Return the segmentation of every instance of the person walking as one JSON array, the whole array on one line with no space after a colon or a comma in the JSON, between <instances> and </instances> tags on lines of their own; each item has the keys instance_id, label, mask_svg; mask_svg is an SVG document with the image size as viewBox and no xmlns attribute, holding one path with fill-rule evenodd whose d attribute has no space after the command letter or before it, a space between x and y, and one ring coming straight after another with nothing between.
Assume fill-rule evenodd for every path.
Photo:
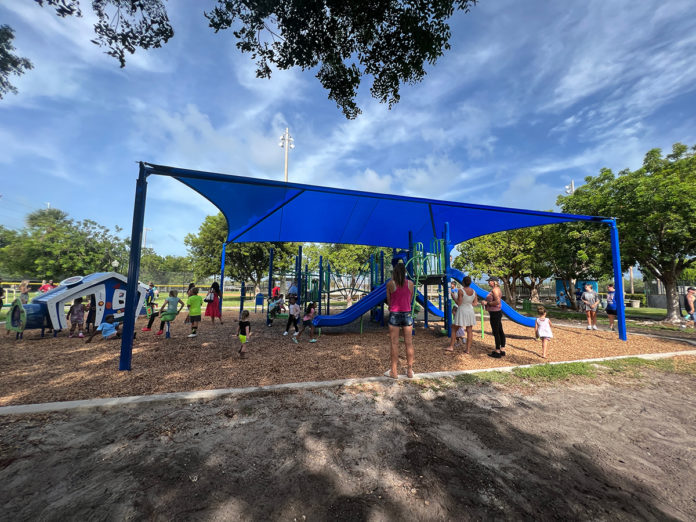
<instances>
[{"instance_id":1,"label":"person walking","mask_svg":"<svg viewBox=\"0 0 696 522\"><path fill-rule=\"evenodd\" d=\"M687 288L687 293L684 298L684 306L686 310L687 314L687 321L691 320L692 327L696 327L696 288L692 287Z\"/></svg>"},{"instance_id":2,"label":"person walking","mask_svg":"<svg viewBox=\"0 0 696 522\"><path fill-rule=\"evenodd\" d=\"M205 313L205 317L211 317L212 324L214 325L216 316L222 326L223 323L221 315L220 302L222 295L218 281L214 281L211 286L206 297L207 303ZM207 300L212 296L212 302Z\"/></svg>"},{"instance_id":3,"label":"person walking","mask_svg":"<svg viewBox=\"0 0 696 522\"><path fill-rule=\"evenodd\" d=\"M597 293L593 289L591 284L587 283L585 286L585 290L582 294L581 299L587 318L588 325L586 330L598 330L596 323L596 316L599 303L599 299Z\"/></svg>"},{"instance_id":4,"label":"person walking","mask_svg":"<svg viewBox=\"0 0 696 522\"><path fill-rule=\"evenodd\" d=\"M617 307L616 302L615 289L613 284L607 284L607 300L606 311L609 322L610 330L614 331L615 328L614 325L617 314Z\"/></svg>"},{"instance_id":5,"label":"person walking","mask_svg":"<svg viewBox=\"0 0 696 522\"><path fill-rule=\"evenodd\" d=\"M506 339L502 324L502 292L499 285L499 278L492 276L487 280L491 291L487 296L485 300L484 305L489 314L490 323L495 342L495 350L488 355L494 358L501 358L507 353L503 350L506 345Z\"/></svg>"},{"instance_id":6,"label":"person walking","mask_svg":"<svg viewBox=\"0 0 696 522\"><path fill-rule=\"evenodd\" d=\"M390 346L390 353L391 367L389 376L397 380L398 376L399 334L402 329L405 343L407 363L407 378L413 378L414 349L412 335L413 318L411 312L411 306L414 287L413 283L406 278L406 271L403 262L398 262L393 270L392 277L386 287L387 303L390 313L389 322Z\"/></svg>"}]
</instances>

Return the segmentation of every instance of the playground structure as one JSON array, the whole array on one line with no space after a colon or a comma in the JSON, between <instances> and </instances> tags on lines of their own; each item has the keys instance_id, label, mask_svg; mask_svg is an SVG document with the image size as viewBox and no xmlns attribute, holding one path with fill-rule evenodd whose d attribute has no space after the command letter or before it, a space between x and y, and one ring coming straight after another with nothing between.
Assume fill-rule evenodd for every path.
<instances>
[{"instance_id":1,"label":"playground structure","mask_svg":"<svg viewBox=\"0 0 696 522\"><path fill-rule=\"evenodd\" d=\"M114 272L93 273L86 276L74 276L63 281L55 288L34 298L30 303L23 306L18 298L12 303L6 324L7 329L16 332L17 339L21 338L25 329L41 329L41 337L44 337L46 328L52 329L55 337L59 331L68 327L65 309L66 304L72 304L76 298L93 295L95 304L95 325L100 324L106 315L113 315L116 321L123 321L126 309L127 291L127 280L125 276ZM134 318L142 308L148 287L139 282L134 293L138 293Z\"/></svg>"},{"instance_id":2,"label":"playground structure","mask_svg":"<svg viewBox=\"0 0 696 522\"><path fill-rule=\"evenodd\" d=\"M609 226L617 301L617 322L620 339L626 340L626 331L618 230L615 218L568 214L454 202L307 185L189 170L141 162L136 183L128 280L131 291L127 295L119 370L131 370L136 303L135 296L139 270L148 176L155 175L172 177L201 194L220 210L228 223L228 235L222 246L221 280L224 281L225 244L233 242L312 242L338 244L354 244L401 249L428 242L443 231L446 246L444 273L445 283L450 281L449 252L453 245L480 236L507 230L567 222L580 222ZM311 227L298 227L296 217L310 209L321 218L314 221ZM448 316L450 299L445 299L444 312Z\"/></svg>"}]
</instances>

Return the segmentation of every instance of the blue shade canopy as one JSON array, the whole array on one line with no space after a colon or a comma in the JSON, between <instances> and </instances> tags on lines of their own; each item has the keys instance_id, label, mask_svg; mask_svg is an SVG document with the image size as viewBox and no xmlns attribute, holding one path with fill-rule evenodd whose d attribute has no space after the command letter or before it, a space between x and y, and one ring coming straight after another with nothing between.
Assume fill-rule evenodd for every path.
<instances>
[{"instance_id":1,"label":"blue shade canopy","mask_svg":"<svg viewBox=\"0 0 696 522\"><path fill-rule=\"evenodd\" d=\"M578 221L602 222L606 218L481 205L357 191L196 171L149 164L145 164L146 173L170 176L190 187L214 204L223 214L228 222L228 242L312 242L354 244L386 247L409 248L409 231L413 232L413 241L428 245L433 237L442 237L445 223L449 223L451 244L499 231L565 222Z\"/></svg>"}]
</instances>

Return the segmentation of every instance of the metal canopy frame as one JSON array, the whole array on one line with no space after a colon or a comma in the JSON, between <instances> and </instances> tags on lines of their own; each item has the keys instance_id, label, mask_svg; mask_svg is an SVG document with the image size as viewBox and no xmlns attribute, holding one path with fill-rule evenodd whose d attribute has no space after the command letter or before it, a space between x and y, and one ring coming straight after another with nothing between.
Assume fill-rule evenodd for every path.
<instances>
[{"instance_id":1,"label":"metal canopy frame","mask_svg":"<svg viewBox=\"0 0 696 522\"><path fill-rule=\"evenodd\" d=\"M172 177L196 191L218 208L226 218L228 227L227 243L263 241L344 243L400 248L407 248L410 241L426 243L448 224L452 244L495 232L563 222L591 222L609 225L610 231L617 302L619 337L626 341L626 334L618 232L615 219L596 216L577 215L445 201L300 184L206 172L140 162L135 194L127 293L119 370L130 370L135 322L136 300L147 189L147 176L154 175ZM327 211L315 228L308 230L298 227L296 210L308 205ZM400 235L387 227L374 227L373 219L381 223L397 214L404 229ZM335 208L349 209L349 215L330 215Z\"/></svg>"}]
</instances>

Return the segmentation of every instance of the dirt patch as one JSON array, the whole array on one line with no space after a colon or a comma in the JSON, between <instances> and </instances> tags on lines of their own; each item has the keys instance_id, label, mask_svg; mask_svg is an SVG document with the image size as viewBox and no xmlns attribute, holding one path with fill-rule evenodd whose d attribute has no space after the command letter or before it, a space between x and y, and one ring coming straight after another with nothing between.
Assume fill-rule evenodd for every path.
<instances>
[{"instance_id":1,"label":"dirt patch","mask_svg":"<svg viewBox=\"0 0 696 522\"><path fill-rule=\"evenodd\" d=\"M64 331L57 337L39 338L39 331L26 331L24 340L16 341L10 335L0 336L0 406L106 397L141 395L173 392L377 376L382 375L389 365L387 329L365 320L361 335L359 322L340 329L325 328L317 343L310 343L307 331L298 346L291 342L291 336L283 336L284 326L279 320L271 327L264 326L264 315L252 315L252 335L247 359L241 360L237 353L236 323L228 320L224 325L203 323L196 338L188 338L189 329L180 321L172 323L172 339L166 339L151 332L140 332L145 323L141 318L136 324L138 335L134 345L131 372L118 372L120 341L102 341L85 344L82 339L68 338ZM416 373L489 368L498 366L543 363L540 341L535 340L531 329L505 321L504 325L508 339L505 358L500 360L487 357L493 346L493 338L486 322L485 340L477 335L471 355L465 355L460 347L452 354L442 351L449 341L433 329L416 328ZM628 342L619 341L616 332L579 330L575 328L556 326L550 348L550 362L588 358L694 349L692 344L641 336L629 336Z\"/></svg>"},{"instance_id":2,"label":"dirt patch","mask_svg":"<svg viewBox=\"0 0 696 522\"><path fill-rule=\"evenodd\" d=\"M56 519L357 520L596 519L603 520L696 519L696 488L694 484L696 433L696 378L692 375L666 374L647 370L640 379L597 378L591 382L537 386L521 394L507 388L479 384L433 389L416 382L375 382L357 386L304 391L266 392L192 403L174 402L26 416L0 416L0 504L5 519Z\"/></svg>"}]
</instances>

